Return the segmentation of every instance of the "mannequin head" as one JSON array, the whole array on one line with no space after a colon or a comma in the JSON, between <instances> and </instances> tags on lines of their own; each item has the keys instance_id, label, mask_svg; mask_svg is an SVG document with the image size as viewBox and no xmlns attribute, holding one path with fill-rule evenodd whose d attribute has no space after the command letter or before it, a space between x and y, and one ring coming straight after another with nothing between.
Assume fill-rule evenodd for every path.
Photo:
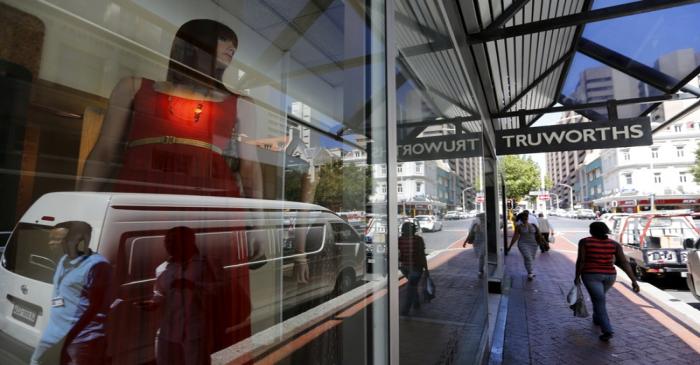
<instances>
[{"instance_id":1,"label":"mannequin head","mask_svg":"<svg viewBox=\"0 0 700 365\"><path fill-rule=\"evenodd\" d=\"M57 224L49 233L49 246L54 250L58 250L59 248L71 259L76 258L88 252L88 245L90 241L92 227L88 223L81 221L69 221Z\"/></svg>"},{"instance_id":2,"label":"mannequin head","mask_svg":"<svg viewBox=\"0 0 700 365\"><path fill-rule=\"evenodd\" d=\"M197 19L189 21L181 26L175 36L171 50L168 74L168 81L177 84L185 84L212 87L223 89L221 81L224 72L231 62L238 45L237 35L228 27L215 21L206 19Z\"/></svg>"}]
</instances>

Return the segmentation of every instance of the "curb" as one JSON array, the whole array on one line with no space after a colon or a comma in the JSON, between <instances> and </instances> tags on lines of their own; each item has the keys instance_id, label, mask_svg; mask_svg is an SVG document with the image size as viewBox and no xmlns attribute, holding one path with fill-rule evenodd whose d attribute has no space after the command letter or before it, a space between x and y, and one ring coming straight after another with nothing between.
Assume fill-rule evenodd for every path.
<instances>
[{"instance_id":1,"label":"curb","mask_svg":"<svg viewBox=\"0 0 700 365\"><path fill-rule=\"evenodd\" d=\"M700 334L700 314L698 310L681 301L669 294L648 283L637 281L640 288L639 295L661 308L676 319L683 325L693 330L696 334ZM616 266L617 276L617 281L622 282L631 288L631 281L624 271Z\"/></svg>"}]
</instances>

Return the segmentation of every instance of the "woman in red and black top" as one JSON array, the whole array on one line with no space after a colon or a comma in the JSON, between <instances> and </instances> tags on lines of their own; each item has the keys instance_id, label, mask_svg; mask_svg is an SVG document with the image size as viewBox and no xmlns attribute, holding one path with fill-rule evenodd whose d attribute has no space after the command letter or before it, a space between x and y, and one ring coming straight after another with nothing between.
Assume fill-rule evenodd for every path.
<instances>
[{"instance_id":1,"label":"woman in red and black top","mask_svg":"<svg viewBox=\"0 0 700 365\"><path fill-rule=\"evenodd\" d=\"M418 289L418 285L423 274L423 271L428 272L427 261L425 254L425 244L421 236L416 235L418 229L415 223L411 222L405 222L401 227L401 235L398 240L399 252L399 267L404 276L408 281L405 300L401 304L400 315L409 315L411 307L420 308Z\"/></svg>"},{"instance_id":2,"label":"woman in red and black top","mask_svg":"<svg viewBox=\"0 0 700 365\"><path fill-rule=\"evenodd\" d=\"M640 292L636 279L619 243L606 237L611 232L604 222L592 222L589 230L591 237L584 238L579 241L578 257L576 264L576 276L574 282L578 285L582 280L591 298L593 305L593 323L601 327L602 334L599 338L603 341L607 341L613 337L613 330L607 312L605 299L607 291L612 287L616 278L615 259L619 262L632 281L632 285L635 292Z\"/></svg>"}]
</instances>

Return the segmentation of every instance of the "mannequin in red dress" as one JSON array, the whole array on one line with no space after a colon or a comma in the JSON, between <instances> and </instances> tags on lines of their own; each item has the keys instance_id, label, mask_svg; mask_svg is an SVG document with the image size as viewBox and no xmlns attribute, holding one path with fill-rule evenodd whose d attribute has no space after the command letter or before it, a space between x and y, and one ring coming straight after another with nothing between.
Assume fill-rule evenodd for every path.
<instances>
[{"instance_id":1,"label":"mannequin in red dress","mask_svg":"<svg viewBox=\"0 0 700 365\"><path fill-rule=\"evenodd\" d=\"M234 134L254 135L255 120L239 121L237 117L239 96L228 91L221 82L223 72L231 62L238 43L235 33L226 26L212 20L193 20L184 24L177 32L172 48L167 81L156 81L133 77L122 80L113 91L100 135L86 163L79 190L200 195L235 197L262 198L262 175L256 156L256 146L232 142ZM221 298L219 310L215 313L216 325L223 324L235 330L222 329L215 338L218 349L251 336L250 317L251 312L249 270L245 264L227 272L229 280L224 279L226 298ZM260 242L248 242L252 249L249 260L256 261L262 258ZM153 334L134 333L143 337L142 342L153 341ZM116 339L115 351L130 351ZM192 344L182 344L182 351L194 351ZM236 257L236 247L230 247L230 257ZM138 321L141 315L136 313L128 320Z\"/></svg>"},{"instance_id":2,"label":"mannequin in red dress","mask_svg":"<svg viewBox=\"0 0 700 365\"><path fill-rule=\"evenodd\" d=\"M179 194L261 198L263 187L260 167L255 157L243 159L228 156L256 156L255 147L242 143L232 144L232 134L255 135L250 130L255 127L254 121L238 121L237 114L239 96L228 91L221 82L223 73L230 63L238 44L235 33L222 24L208 20L193 20L182 26L177 34L172 48L167 80L160 82L134 77L123 79L114 89L99 138L87 161L79 190ZM236 160L237 172L229 167L229 160Z\"/></svg>"}]
</instances>

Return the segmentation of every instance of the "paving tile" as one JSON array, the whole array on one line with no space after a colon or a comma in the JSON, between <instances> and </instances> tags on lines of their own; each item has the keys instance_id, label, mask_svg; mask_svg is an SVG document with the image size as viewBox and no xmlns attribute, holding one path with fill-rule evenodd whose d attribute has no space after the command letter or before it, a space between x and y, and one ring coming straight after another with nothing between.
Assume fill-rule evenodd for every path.
<instances>
[{"instance_id":1,"label":"paving tile","mask_svg":"<svg viewBox=\"0 0 700 365\"><path fill-rule=\"evenodd\" d=\"M504 364L612 364L616 365L639 364L700 364L700 354L688 344L700 344L700 337L685 332L683 339L644 310L654 306L645 300L640 305L628 299L629 289L618 284L608 293L607 301L609 313L616 335L608 344L598 340L600 329L592 324L591 318L576 318L565 302L565 295L573 284L575 255L559 250L560 246L569 249L563 242L546 254L537 256L535 264L536 279L531 282L527 282L520 252L512 249L506 259L507 272L512 278L504 355ZM529 358L524 358L524 346L528 347ZM592 305L588 299L588 309L592 314Z\"/></svg>"}]
</instances>

